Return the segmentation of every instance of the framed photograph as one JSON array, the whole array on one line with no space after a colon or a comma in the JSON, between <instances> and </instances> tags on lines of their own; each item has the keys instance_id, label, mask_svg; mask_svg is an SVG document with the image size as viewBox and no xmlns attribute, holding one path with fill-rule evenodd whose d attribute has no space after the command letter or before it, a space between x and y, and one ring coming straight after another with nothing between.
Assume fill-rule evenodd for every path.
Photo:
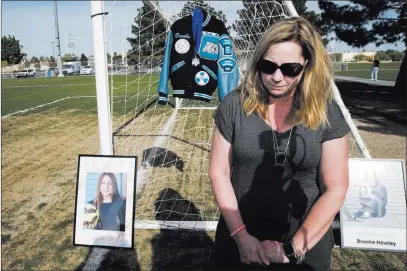
<instances>
[{"instance_id":1,"label":"framed photograph","mask_svg":"<svg viewBox=\"0 0 407 271\"><path fill-rule=\"evenodd\" d=\"M79 155L78 162L76 197L73 241L75 245L116 248L126 248L133 249L134 224L135 196L137 161L137 157L121 156L85 155Z\"/></svg>"},{"instance_id":2,"label":"framed photograph","mask_svg":"<svg viewBox=\"0 0 407 271\"><path fill-rule=\"evenodd\" d=\"M341 238L342 247L347 248L401 252L406 252L406 220L407 206L405 161L401 159L369 159L351 158L349 161L349 169L350 183L345 202L341 208L340 212Z\"/></svg>"}]
</instances>

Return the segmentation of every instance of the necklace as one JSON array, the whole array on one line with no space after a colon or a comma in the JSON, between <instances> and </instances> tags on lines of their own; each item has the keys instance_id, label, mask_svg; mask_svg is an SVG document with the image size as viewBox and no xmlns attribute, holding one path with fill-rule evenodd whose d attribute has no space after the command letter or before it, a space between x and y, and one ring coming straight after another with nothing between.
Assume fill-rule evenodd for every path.
<instances>
[{"instance_id":1,"label":"necklace","mask_svg":"<svg viewBox=\"0 0 407 271\"><path fill-rule=\"evenodd\" d=\"M277 138L275 133L273 129L271 129L273 134L273 146L275 158L275 163L274 167L281 168L279 169L284 169L284 165L286 161L287 156L287 152L290 141L291 136L294 125L290 130L290 132L286 148L285 148L284 152L280 152L278 147Z\"/></svg>"}]
</instances>

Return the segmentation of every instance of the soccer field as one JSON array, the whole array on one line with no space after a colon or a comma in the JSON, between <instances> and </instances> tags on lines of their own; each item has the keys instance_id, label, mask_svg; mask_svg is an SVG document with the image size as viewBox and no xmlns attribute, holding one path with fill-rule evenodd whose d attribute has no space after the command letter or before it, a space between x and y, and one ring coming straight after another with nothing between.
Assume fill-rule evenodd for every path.
<instances>
[{"instance_id":1,"label":"soccer field","mask_svg":"<svg viewBox=\"0 0 407 271\"><path fill-rule=\"evenodd\" d=\"M53 108L59 110L74 110L89 114L97 114L96 97L96 88L95 77L77 76L76 77L21 79L10 79L2 80L2 116L8 115L18 111L38 107L35 111L36 113ZM109 83L111 91L114 113L124 114L138 107L146 100L152 98L157 95L158 75L139 76L135 75L116 75L114 76L109 76Z\"/></svg>"},{"instance_id":2,"label":"soccer field","mask_svg":"<svg viewBox=\"0 0 407 271\"><path fill-rule=\"evenodd\" d=\"M3 258L2 267L10 269L39 269L57 269L63 266L68 269L75 269L86 257L86 249L71 246L75 200L76 175L78 154L99 154L99 143L95 77L79 77L2 80L2 145L3 149L2 170L3 189L2 206L5 241L2 246ZM137 205L136 218L144 220L187 221L217 220L219 215L210 187L207 175L213 121L211 117L213 110L207 109L187 110L181 109L173 119L174 108L170 105L164 106L156 105L158 75L143 76L119 76L108 77L111 88L113 129L117 134L113 137L115 155L139 156L137 187ZM151 230L136 232L135 246L142 249L144 257L141 261L143 266L149 266L152 257L143 244L158 232ZM141 167L143 152L156 145L167 153L173 155L164 158L158 154L150 158L150 168ZM203 103L186 103L185 106L199 106ZM183 164L174 163L174 157ZM32 223L23 223L28 218ZM184 241L188 241L190 237L183 237ZM201 251L198 244L196 251Z\"/></svg>"},{"instance_id":3,"label":"soccer field","mask_svg":"<svg viewBox=\"0 0 407 271\"><path fill-rule=\"evenodd\" d=\"M336 75L354 77L362 78L366 78L370 79L371 63L347 63L348 67L346 71L335 70L334 73ZM396 81L398 73L400 68L401 62L396 62L392 63L381 63L378 75L378 79L381 80L392 81ZM341 65L339 63L336 65ZM337 69L340 67L338 66Z\"/></svg>"},{"instance_id":4,"label":"soccer field","mask_svg":"<svg viewBox=\"0 0 407 271\"><path fill-rule=\"evenodd\" d=\"M95 77L78 77L2 80L2 116L9 115L2 119L2 268L9 270L49 270L62 269L73 270L85 262L90 250L72 245L78 154L100 154ZM137 192L136 219L176 221L218 220L219 212L213 198L207 174L213 125L212 109L180 109L172 120L175 109L171 106L158 106L153 103L157 96L158 75L138 76L134 75L109 77L112 94L113 129L116 133L114 137L115 154L139 156L138 172L143 172L137 182L142 183ZM158 266L182 266L187 261L193 261L197 266L206 261L211 252L214 232L143 230L138 229L135 233L134 244L137 255L132 251L128 254L120 250L124 263L135 257L142 270L151 270ZM333 269L352 269L403 270L404 255L380 252L334 249L333 258ZM150 161L151 166L144 169L141 164L144 150L157 145L170 152L167 158ZM369 137L380 137L374 141L389 142L383 135L368 131L361 135L373 151L381 146L369 143ZM391 137L392 152L397 153L394 142L398 141L399 137ZM188 102L183 107L199 107L203 104ZM174 163L174 157L180 158L181 164Z\"/></svg>"},{"instance_id":5,"label":"soccer field","mask_svg":"<svg viewBox=\"0 0 407 271\"><path fill-rule=\"evenodd\" d=\"M158 75L138 76L127 76L120 75L109 77L112 117L114 148L114 155L138 155L140 163L144 152L152 147L159 147L165 152L169 151L174 154L176 159L182 160L183 165L181 169L174 170L174 161L166 159L158 164L159 153L150 158L151 167L160 167L160 170L147 171L144 175L152 175L138 181L138 186L147 190L140 199L139 207L150 209L158 196L158 192L167 188L172 188L189 196L195 195L195 199L203 209L211 211L207 214L210 220L216 219L216 206L212 203L209 208L205 203L211 196L207 180L207 172L212 126L211 110L180 110L174 118L170 120L171 115L174 111L171 105L156 105L158 79ZM2 115L7 117L20 112L24 112L20 116L36 114L40 116L48 112L70 112L71 117L81 114L86 116L97 117L95 77L70 77L61 78L26 80L3 80ZM207 187L204 198L196 197L201 194L193 189L194 184L199 187L199 183ZM154 212L150 212L145 216L144 209L139 212L141 219L154 219ZM203 102L185 102L186 106L199 106L212 105ZM166 131L161 130L164 126L168 126ZM170 187L174 183L179 187ZM175 104L174 98L169 101ZM148 183L147 179L154 180ZM141 186L146 183L150 185Z\"/></svg>"}]
</instances>

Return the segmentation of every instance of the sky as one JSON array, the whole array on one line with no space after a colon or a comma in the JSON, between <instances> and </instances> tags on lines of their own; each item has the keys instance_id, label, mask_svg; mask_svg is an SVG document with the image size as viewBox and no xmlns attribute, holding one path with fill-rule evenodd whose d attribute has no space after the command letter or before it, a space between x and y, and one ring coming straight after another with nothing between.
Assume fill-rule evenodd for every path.
<instances>
[{"instance_id":1,"label":"sky","mask_svg":"<svg viewBox=\"0 0 407 271\"><path fill-rule=\"evenodd\" d=\"M57 55L56 44L50 43L55 41L55 30L54 1L2 1L1 14L1 25L2 35L14 35L23 46L23 52L27 53L28 57L45 55L49 56L53 55L53 47ZM58 1L58 17L61 48L61 54L72 53L79 55L83 53L88 56L93 54L93 38L90 1ZM127 51L130 47L125 38L131 36L131 27L134 18L137 14L137 9L142 6L142 1L105 1L105 11L109 12L105 21L105 34L107 42L107 51L120 53ZM229 24L236 16L236 10L240 7L230 1L211 1L212 5L224 11L227 15ZM161 7L169 17L179 11L186 1L162 1ZM372 51L392 49L403 50L405 46L401 43L396 46L392 44L388 44L377 47L372 43L363 48L367 51ZM329 49L338 52L350 51L357 52L357 49L351 47L342 42L332 42L327 45ZM307 1L307 8L320 14L317 1ZM71 49L67 44L75 44Z\"/></svg>"}]
</instances>

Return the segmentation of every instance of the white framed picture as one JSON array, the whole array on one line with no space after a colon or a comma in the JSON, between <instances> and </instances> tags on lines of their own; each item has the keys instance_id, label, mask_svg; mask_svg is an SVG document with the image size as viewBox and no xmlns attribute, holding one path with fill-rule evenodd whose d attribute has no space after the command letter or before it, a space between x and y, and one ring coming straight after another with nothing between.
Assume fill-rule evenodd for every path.
<instances>
[{"instance_id":1,"label":"white framed picture","mask_svg":"<svg viewBox=\"0 0 407 271\"><path fill-rule=\"evenodd\" d=\"M137 157L123 156L91 155L84 155L80 154L78 158L78 163L77 182L73 239L74 245L116 248L126 248L133 249L134 225L136 175L137 165Z\"/></svg>"},{"instance_id":2,"label":"white framed picture","mask_svg":"<svg viewBox=\"0 0 407 271\"><path fill-rule=\"evenodd\" d=\"M345 201L340 211L341 237L342 248L346 248L402 252L406 252L406 217L407 209L405 160L401 159L373 159L349 158L349 187Z\"/></svg>"}]
</instances>

